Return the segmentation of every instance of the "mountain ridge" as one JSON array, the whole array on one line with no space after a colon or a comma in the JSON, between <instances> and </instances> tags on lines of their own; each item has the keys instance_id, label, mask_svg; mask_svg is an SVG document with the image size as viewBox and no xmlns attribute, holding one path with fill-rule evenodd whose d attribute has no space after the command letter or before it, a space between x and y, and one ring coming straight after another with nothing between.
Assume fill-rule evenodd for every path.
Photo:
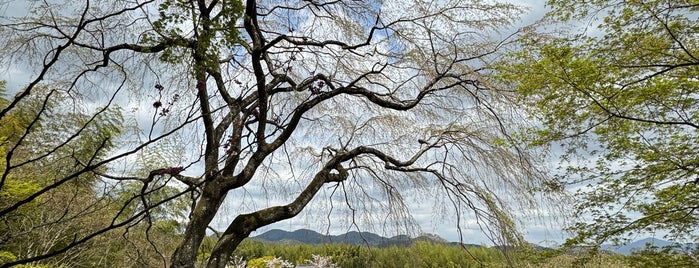
<instances>
[{"instance_id":1,"label":"mountain ridge","mask_svg":"<svg viewBox=\"0 0 699 268\"><path fill-rule=\"evenodd\" d=\"M382 247L397 245L408 245L418 241L427 241L436 243L453 244L459 244L456 242L450 242L445 239L434 234L424 234L413 238L406 235L397 235L389 238L370 232L363 232L351 231L343 234L335 235L327 235L308 229L300 229L292 231L287 231L279 229L273 229L258 235L250 238L267 242L292 244L294 243L311 244L315 245L329 243L338 243L356 245L364 245ZM463 244L467 246L481 246L474 244Z\"/></svg>"},{"instance_id":2,"label":"mountain ridge","mask_svg":"<svg viewBox=\"0 0 699 268\"><path fill-rule=\"evenodd\" d=\"M647 244L660 248L670 246L691 247L695 247L695 245L688 243L683 243L668 241L658 238L648 237L642 239L631 242L627 244L621 245L616 246L616 245L605 244L601 245L601 249L625 255L629 255L635 251L644 249Z\"/></svg>"},{"instance_id":3,"label":"mountain ridge","mask_svg":"<svg viewBox=\"0 0 699 268\"><path fill-rule=\"evenodd\" d=\"M423 234L414 238L407 235L397 235L389 238L370 232L363 232L351 231L343 234L335 235L327 235L308 229L299 229L292 231L287 231L279 229L272 229L256 236L250 238L256 240L265 242L291 244L310 244L315 245L333 243L374 246L378 247L399 246L409 245L418 241L424 241L455 245L459 245L459 242L450 242L440 236L433 234ZM631 242L627 244L616 246L608 244L601 245L601 249L610 252L626 255L630 255L633 251L643 249L647 243L661 248L667 246L677 245L684 246L694 246L650 237ZM484 245L474 244L467 244L461 243L463 246L484 247ZM531 245L541 248L546 248L535 244Z\"/></svg>"}]
</instances>

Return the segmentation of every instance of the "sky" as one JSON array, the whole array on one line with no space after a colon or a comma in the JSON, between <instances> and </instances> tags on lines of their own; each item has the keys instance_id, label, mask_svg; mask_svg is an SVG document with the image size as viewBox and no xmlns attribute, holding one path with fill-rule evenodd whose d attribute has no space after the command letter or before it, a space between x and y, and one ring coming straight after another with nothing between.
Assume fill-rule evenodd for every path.
<instances>
[{"instance_id":1,"label":"sky","mask_svg":"<svg viewBox=\"0 0 699 268\"><path fill-rule=\"evenodd\" d=\"M327 197L321 196L316 197L305 211L294 218L262 228L252 235L258 235L267 230L274 229L294 230L303 228L316 230L322 233L338 234L350 231L368 231L389 237L397 234L394 229L380 226L359 225L355 226L348 224L348 216L337 207L328 218ZM411 202L410 211L419 227L414 233L422 232L436 234L450 241L460 241L452 216L434 212L435 206L432 202L416 202ZM278 194L261 191L256 191L253 186L248 191L231 194L223 208L223 212L216 218L212 224L216 229L223 230L235 212L249 210L251 207L240 207L240 203L232 200L248 199L247 206L261 206L283 204L282 199L275 198ZM524 236L528 241L542 245L550 245L561 244L567 235L561 230L561 225L553 220L555 216L543 214L538 217L533 217L523 220L523 230ZM35 75L21 66L11 65L0 68L0 80L8 80L8 89L11 93L17 90L27 83ZM530 10L523 16L519 26L534 22L545 14L544 0L530 0L526 1L515 1L515 3L529 6ZM475 222L468 222L462 232L464 243L481 244L492 244L480 230ZM15 1L8 5L0 5L0 14L16 15L26 11L26 1ZM522 216L527 216L527 212L522 212ZM533 214L542 214L538 212L529 212Z\"/></svg>"}]
</instances>

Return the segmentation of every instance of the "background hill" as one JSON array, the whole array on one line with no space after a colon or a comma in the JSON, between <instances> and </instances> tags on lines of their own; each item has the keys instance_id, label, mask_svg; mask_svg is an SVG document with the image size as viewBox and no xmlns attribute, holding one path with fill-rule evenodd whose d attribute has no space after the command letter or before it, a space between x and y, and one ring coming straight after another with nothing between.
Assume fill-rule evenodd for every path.
<instances>
[{"instance_id":1,"label":"background hill","mask_svg":"<svg viewBox=\"0 0 699 268\"><path fill-rule=\"evenodd\" d=\"M427 234L412 238L406 235L400 235L388 238L369 232L358 232L354 231L338 235L324 235L312 230L303 229L292 231L287 231L274 229L250 238L257 240L279 243L299 243L316 245L319 244L332 243L356 245L364 245L382 247L396 245L408 245L415 241L429 241L437 243L449 243L448 241L434 234Z\"/></svg>"},{"instance_id":2,"label":"background hill","mask_svg":"<svg viewBox=\"0 0 699 268\"><path fill-rule=\"evenodd\" d=\"M677 245L681 245L683 248L688 246L693 247L693 245L683 244L677 244L679 243L664 240L655 238L643 238L645 239L638 240L625 245L618 246L608 245L602 245L602 249L626 255L630 255L632 251L636 250L640 250L644 248L648 244L661 248L663 247Z\"/></svg>"},{"instance_id":3,"label":"background hill","mask_svg":"<svg viewBox=\"0 0 699 268\"><path fill-rule=\"evenodd\" d=\"M377 247L385 247L395 245L409 245L417 241L426 241L443 244L459 245L459 242L450 242L440 236L433 234L424 234L414 238L404 235L400 235L388 238L369 232L358 232L354 231L338 235L325 235L312 230L305 229L301 229L293 231L287 231L274 229L250 238L261 241L284 244L306 244L315 245L333 243L355 245L365 245ZM608 251L626 255L630 255L631 251L643 249L648 243L658 247L670 246L678 243L655 238L645 238L622 246L602 245L602 249ZM467 246L479 247L483 245L471 244L464 244ZM534 245L532 246L544 249L544 247Z\"/></svg>"}]
</instances>

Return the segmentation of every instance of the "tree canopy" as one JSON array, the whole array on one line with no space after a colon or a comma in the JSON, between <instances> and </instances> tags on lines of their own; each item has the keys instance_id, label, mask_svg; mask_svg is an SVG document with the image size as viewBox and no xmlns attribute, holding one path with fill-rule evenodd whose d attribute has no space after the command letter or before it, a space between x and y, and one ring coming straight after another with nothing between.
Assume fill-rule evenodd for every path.
<instances>
[{"instance_id":1,"label":"tree canopy","mask_svg":"<svg viewBox=\"0 0 699 268\"><path fill-rule=\"evenodd\" d=\"M503 64L503 77L517 84L524 104L528 105L540 126L529 131L528 140L534 144L559 143L564 150L560 181L577 189L578 204L574 210L581 219L571 228L577 235L570 243L603 243L607 241L622 241L638 234L666 235L677 240L698 240L696 231L699 226L699 122L699 23L697 13L699 2L688 0L611 1L607 0L585 1L550 0L549 21L525 39L522 50L516 53L517 62ZM553 25L557 32L542 33L541 29L551 29Z\"/></svg>"},{"instance_id":2,"label":"tree canopy","mask_svg":"<svg viewBox=\"0 0 699 268\"><path fill-rule=\"evenodd\" d=\"M244 208L216 233L216 241L204 261L208 267L225 267L234 249L256 229L298 215L316 195L323 198L333 223L352 228L372 224L403 230L415 225L408 204L411 200L428 200L435 203L436 211L453 215L457 229L479 227L498 245L522 243L516 220L517 211L536 207L534 191L547 183L536 160L510 136L522 126L513 102L513 92L491 80L492 64L506 41L497 38L523 10L511 4L471 0L435 1L252 1L210 0L93 2L93 1L8 2L18 12L1 17L0 63L31 75L29 81L17 87L0 107L0 121L22 120L17 128L2 124L3 163L0 167L0 191L13 197L2 201L0 215L4 223L19 226L5 229L0 249L17 256L0 267L36 262L54 264L80 252L91 252L91 266L130 260L145 266L194 267L201 245L225 201ZM58 240L36 239L42 250L16 247L50 227L69 227ZM276 202L245 204L250 191ZM33 183L18 193L13 183ZM45 203L52 198L62 201L49 208ZM96 256L99 250L121 254ZM35 215L48 217L21 222ZM332 211L339 206L344 217ZM114 247L89 247L103 243Z\"/></svg>"}]
</instances>

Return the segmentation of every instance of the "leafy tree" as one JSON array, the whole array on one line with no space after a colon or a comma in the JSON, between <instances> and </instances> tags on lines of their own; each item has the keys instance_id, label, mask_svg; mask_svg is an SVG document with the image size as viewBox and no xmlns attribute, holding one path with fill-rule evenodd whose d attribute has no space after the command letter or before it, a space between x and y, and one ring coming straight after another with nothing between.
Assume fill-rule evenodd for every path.
<instances>
[{"instance_id":1,"label":"leafy tree","mask_svg":"<svg viewBox=\"0 0 699 268\"><path fill-rule=\"evenodd\" d=\"M649 244L642 249L631 252L631 255L627 258L632 267L689 267L696 266L699 262L697 258L697 248L694 246L683 247L678 245L669 247L664 247L662 248Z\"/></svg>"},{"instance_id":2,"label":"leafy tree","mask_svg":"<svg viewBox=\"0 0 699 268\"><path fill-rule=\"evenodd\" d=\"M0 190L2 214L0 224L0 251L16 257L2 262L7 264L38 261L47 267L69 266L74 267L86 267L123 265L125 255L129 255L128 263L140 263L153 266L163 259L145 252L151 245L143 242L143 236L132 234L142 232L145 227L132 227L124 229L122 233L111 232L90 241L75 242L76 237L90 232L107 231L103 226L109 226L111 219L102 215L125 213L125 203L120 201L119 190L103 184L95 174L79 171L81 164L104 157L99 148L115 146L107 139L121 132L120 113L107 110L93 116L68 110L63 105L31 97L27 102L20 103L0 120L0 157L3 163L4 182ZM152 226L153 231L146 235L158 239L160 245L164 245L178 234L170 227L179 223L170 221L157 221ZM4 98L0 98L0 108L5 108L9 102ZM32 256L56 256L46 260L32 258ZM45 89L40 87L39 92L45 93ZM132 196L135 191L125 191ZM94 172L100 172L101 168L96 168ZM56 180L70 178L62 182ZM41 152L50 152L44 156ZM140 250L142 254L133 254ZM72 133L76 135L67 138Z\"/></svg>"},{"instance_id":3,"label":"leafy tree","mask_svg":"<svg viewBox=\"0 0 699 268\"><path fill-rule=\"evenodd\" d=\"M666 233L672 238L697 241L696 230L699 226L699 79L699 24L697 13L699 5L696 1L682 0L618 1L601 0L585 1L551 0L547 3L552 10L548 18L572 27L562 33L533 33L526 38L514 64L507 62L501 72L508 82L517 83L523 102L531 106L540 127L533 129L528 137L533 144L560 143L565 150L561 182L571 184L579 190L575 213L582 219L571 228L577 235L570 243L601 243L611 240L617 242L634 235L650 232Z\"/></svg>"},{"instance_id":4,"label":"leafy tree","mask_svg":"<svg viewBox=\"0 0 699 268\"><path fill-rule=\"evenodd\" d=\"M512 211L535 206L533 192L545 182L529 152L519 147L509 135L520 127L511 99L513 94L489 80L490 64L504 42L491 38L522 11L514 5L470 0L429 3L422 1L236 1L232 0L114 1L97 5L89 1L49 1L33 4L31 12L1 19L0 61L29 69L33 76L0 111L0 119L8 118L24 107L36 108L6 153L0 189L7 187L10 178L23 173L22 167L42 166L58 172L47 172L38 189L1 209L0 216L10 215L66 185L81 184L81 191L100 189L84 196L103 209L88 210L70 202L61 205L75 212L90 211L103 217L64 243L49 246L51 250L24 255L2 267L50 258L112 233L143 229L151 249L170 267L194 267L198 257L206 259L208 267L224 267L237 247L254 229L298 215L319 192L333 208L342 207L348 227L377 223L405 230L413 223L405 199L433 200L438 211L451 212L462 227L473 220L498 244L516 244L521 242ZM212 249L201 250L207 232L227 197L241 205L241 194L258 189L261 196L269 190L283 193L273 197L283 205L253 206L237 215L219 235ZM163 253L163 247L148 237L156 222L174 220L184 224L174 251Z\"/></svg>"},{"instance_id":5,"label":"leafy tree","mask_svg":"<svg viewBox=\"0 0 699 268\"><path fill-rule=\"evenodd\" d=\"M43 187L50 187L51 181L45 178L57 172L53 169L62 163L66 156L63 148L57 148L55 156L50 162L38 158L15 167L4 165L1 171L5 174L0 192L1 199L0 206L3 210L0 225L2 240L0 244L0 249L22 258L28 255L39 254L66 243L78 229L88 226L90 221L83 221L81 216L89 215L94 211L88 210L78 212L76 207L66 206L71 202L79 202L92 203L89 197L80 196L85 192L88 178L81 178L74 180L72 184L67 184L62 187L54 186L56 190L39 198L31 198L35 193L41 191ZM8 163L11 159L25 159L29 155L27 150L34 150L52 142L48 136L27 136L25 130L49 129L54 122L38 122L31 119L37 112L35 107L22 105L15 111L2 118L0 124L0 158L4 163ZM30 140L37 146L28 146L20 148L19 142ZM4 108L8 103L4 98L0 98L0 107ZM65 256L62 263L70 264L74 259ZM85 156L72 148L73 157ZM12 210L17 203L26 203L22 206ZM59 121L66 123L71 119ZM80 250L72 252L75 256ZM63 127L70 127L69 122ZM61 224L54 224L61 219ZM6 171L12 170L16 171L11 173Z\"/></svg>"}]
</instances>

